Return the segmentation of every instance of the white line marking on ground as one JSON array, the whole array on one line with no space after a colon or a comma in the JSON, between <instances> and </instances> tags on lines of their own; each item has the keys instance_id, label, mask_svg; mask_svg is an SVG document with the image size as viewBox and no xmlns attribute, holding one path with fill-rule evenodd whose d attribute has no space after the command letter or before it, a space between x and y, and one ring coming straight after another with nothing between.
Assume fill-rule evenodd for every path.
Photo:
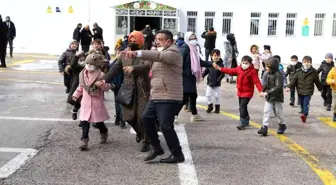
<instances>
[{"instance_id":1,"label":"white line marking on ground","mask_svg":"<svg viewBox=\"0 0 336 185\"><path fill-rule=\"evenodd\" d=\"M37 154L38 151L34 149L30 149L12 148L0 148L0 152L19 153L21 153L18 155L3 166L0 169L0 179L2 179L6 178L12 174L17 170L23 166L27 161Z\"/></svg>"},{"instance_id":2,"label":"white line marking on ground","mask_svg":"<svg viewBox=\"0 0 336 185\"><path fill-rule=\"evenodd\" d=\"M175 129L177 133L180 143L183 152L185 157L185 161L184 163L180 163L178 164L179 172L179 176L181 184L182 185L198 185L198 182L196 170L194 165L193 162L190 147L189 149L188 138L185 129L184 125L182 124L183 125L178 124L180 125L175 125Z\"/></svg>"},{"instance_id":3,"label":"white line marking on ground","mask_svg":"<svg viewBox=\"0 0 336 185\"><path fill-rule=\"evenodd\" d=\"M135 130L131 127L130 130L131 135L132 134L136 134ZM157 134L162 136L163 135L162 132L157 132L159 133Z\"/></svg>"},{"instance_id":4,"label":"white line marking on ground","mask_svg":"<svg viewBox=\"0 0 336 185\"><path fill-rule=\"evenodd\" d=\"M0 116L0 120L12 120L29 121L40 121L57 122L79 122L79 120L66 119L58 118L41 118L25 117L18 117L4 116ZM108 122L104 122L110 124L114 122L111 121L106 121Z\"/></svg>"}]
</instances>

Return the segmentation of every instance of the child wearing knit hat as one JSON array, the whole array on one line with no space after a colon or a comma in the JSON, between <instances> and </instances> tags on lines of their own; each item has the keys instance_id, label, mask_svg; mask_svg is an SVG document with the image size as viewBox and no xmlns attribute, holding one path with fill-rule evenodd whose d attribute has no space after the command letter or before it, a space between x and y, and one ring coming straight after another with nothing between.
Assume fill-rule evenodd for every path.
<instances>
[{"instance_id":1,"label":"child wearing knit hat","mask_svg":"<svg viewBox=\"0 0 336 185\"><path fill-rule=\"evenodd\" d=\"M334 67L333 57L332 53L328 53L325 55L325 59L321 64L317 71L319 73L321 73L322 71L321 77L320 79L323 86L323 89L321 95L324 101L324 106L325 106L327 111L331 111L332 97L332 91L329 84L326 82L329 71Z\"/></svg>"}]
</instances>

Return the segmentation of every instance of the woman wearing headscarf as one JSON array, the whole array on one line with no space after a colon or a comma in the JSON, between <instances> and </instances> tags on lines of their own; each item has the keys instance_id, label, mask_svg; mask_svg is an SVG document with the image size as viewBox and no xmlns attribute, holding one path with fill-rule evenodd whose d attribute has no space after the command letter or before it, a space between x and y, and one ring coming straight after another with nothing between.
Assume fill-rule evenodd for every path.
<instances>
[{"instance_id":1,"label":"woman wearing headscarf","mask_svg":"<svg viewBox=\"0 0 336 185\"><path fill-rule=\"evenodd\" d=\"M229 68L233 68L237 67L237 57L239 53L237 48L237 44L236 39L234 34L230 33L231 34L227 34L227 41L224 42L224 48L225 52L224 59L224 67ZM232 83L234 82L233 77L234 76L226 76L226 81Z\"/></svg>"},{"instance_id":2,"label":"woman wearing headscarf","mask_svg":"<svg viewBox=\"0 0 336 185\"><path fill-rule=\"evenodd\" d=\"M150 84L149 73L152 63L153 62L143 60L138 58L134 58L130 59L126 58L124 54L120 54L116 62L110 69L105 76L105 80L107 83L111 83L114 77L121 73L125 70L124 75L124 79L122 84L129 86L133 86L135 91L133 94L133 103L129 106L122 105L122 120L126 122L131 125L137 134L136 141L139 142L143 139L141 152L146 152L150 150L149 140L145 126L142 120L142 114L146 104L148 102L150 93ZM139 31L133 31L129 36L129 45L128 49L134 51L138 50L143 47L144 42L144 38L143 34Z\"/></svg>"},{"instance_id":3,"label":"woman wearing headscarf","mask_svg":"<svg viewBox=\"0 0 336 185\"><path fill-rule=\"evenodd\" d=\"M196 106L196 100L198 95L197 90L196 84L201 81L202 75L202 67L210 67L212 66L211 62L206 62L200 59L200 55L199 46L196 35L192 32L187 32L184 39L185 43L180 47L180 52L183 58L183 92L184 94L183 99L183 103L180 110L182 109L183 105L190 101L190 107L192 115L191 120L192 122L199 121L203 120L201 116L198 114Z\"/></svg>"}]
</instances>

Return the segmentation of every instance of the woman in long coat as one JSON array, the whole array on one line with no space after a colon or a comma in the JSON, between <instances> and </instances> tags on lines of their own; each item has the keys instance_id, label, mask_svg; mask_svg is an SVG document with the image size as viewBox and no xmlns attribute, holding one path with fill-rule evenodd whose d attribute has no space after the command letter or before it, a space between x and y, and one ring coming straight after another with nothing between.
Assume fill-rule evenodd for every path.
<instances>
[{"instance_id":1,"label":"woman in long coat","mask_svg":"<svg viewBox=\"0 0 336 185\"><path fill-rule=\"evenodd\" d=\"M130 59L126 59L122 53L118 58L115 64L109 70L105 77L105 81L109 83L117 75L122 72L124 68L130 68L133 70L129 73L125 72L123 84L135 86L135 91L132 105L127 107L128 106L122 106L122 110L123 120L130 124L133 128L137 134L136 138L137 142L143 141L141 152L146 152L150 150L149 140L146 129L141 117L146 104L149 100L150 90L150 83L149 74L152 62L139 59L139 58ZM144 37L142 33L138 31L133 31L129 37L129 49L134 50L139 50L143 46L144 42Z\"/></svg>"},{"instance_id":2,"label":"woman in long coat","mask_svg":"<svg viewBox=\"0 0 336 185\"><path fill-rule=\"evenodd\" d=\"M227 41L224 42L225 55L224 56L224 67L229 68L233 68L237 67L237 57L239 53L237 47L237 43L234 34L231 33L227 35ZM234 76L230 76L230 78L227 76L226 78L227 82L233 83L234 82L233 77Z\"/></svg>"}]
</instances>

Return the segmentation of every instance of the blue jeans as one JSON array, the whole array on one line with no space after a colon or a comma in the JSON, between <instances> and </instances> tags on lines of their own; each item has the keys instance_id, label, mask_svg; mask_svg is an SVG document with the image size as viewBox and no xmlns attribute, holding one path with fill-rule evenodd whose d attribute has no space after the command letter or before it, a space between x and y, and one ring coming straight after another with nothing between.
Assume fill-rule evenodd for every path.
<instances>
[{"instance_id":1,"label":"blue jeans","mask_svg":"<svg viewBox=\"0 0 336 185\"><path fill-rule=\"evenodd\" d=\"M181 105L181 101L160 101L150 100L147 104L143 113L142 118L145 124L151 144L155 150L161 150L161 146L160 143L159 138L155 124L157 120L158 120L162 130L165 139L169 149L174 156L180 156L183 154L178 137L174 129L174 123L175 113L180 109Z\"/></svg>"},{"instance_id":2,"label":"blue jeans","mask_svg":"<svg viewBox=\"0 0 336 185\"><path fill-rule=\"evenodd\" d=\"M306 116L308 116L309 112L309 108L311 97L310 95L299 95L301 94L298 95L301 102L301 107L302 113Z\"/></svg>"},{"instance_id":3,"label":"blue jeans","mask_svg":"<svg viewBox=\"0 0 336 185\"><path fill-rule=\"evenodd\" d=\"M290 89L290 102L294 104L295 102L296 87L294 87ZM297 104L300 105L301 105L301 100L299 97L298 100Z\"/></svg>"}]
</instances>

